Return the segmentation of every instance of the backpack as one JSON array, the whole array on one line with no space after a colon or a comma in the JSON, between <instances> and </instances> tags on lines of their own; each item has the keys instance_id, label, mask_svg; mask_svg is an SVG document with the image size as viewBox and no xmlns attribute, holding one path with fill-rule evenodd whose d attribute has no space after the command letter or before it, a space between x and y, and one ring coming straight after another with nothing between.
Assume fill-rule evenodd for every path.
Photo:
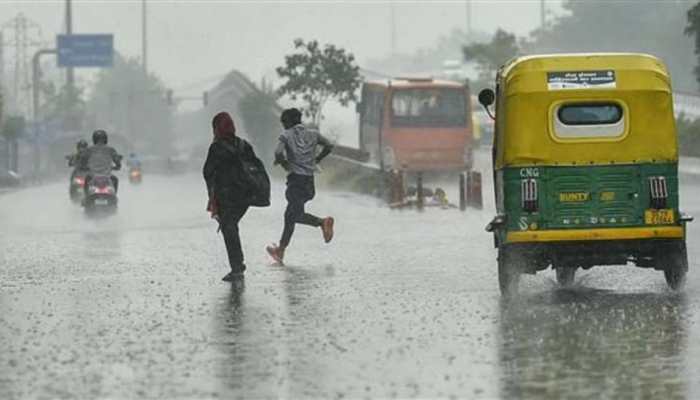
<instances>
[{"instance_id":1,"label":"backpack","mask_svg":"<svg viewBox=\"0 0 700 400\"><path fill-rule=\"evenodd\" d=\"M235 147L224 141L218 141L221 145L236 156L240 163L240 168L237 172L241 181L242 186L248 189L245 197L249 206L260 207L266 207L270 206L270 199L271 187L269 177L261 160L257 158L252 150L249 152L245 151L245 145L250 146L247 142L241 139L238 146Z\"/></svg>"}]
</instances>

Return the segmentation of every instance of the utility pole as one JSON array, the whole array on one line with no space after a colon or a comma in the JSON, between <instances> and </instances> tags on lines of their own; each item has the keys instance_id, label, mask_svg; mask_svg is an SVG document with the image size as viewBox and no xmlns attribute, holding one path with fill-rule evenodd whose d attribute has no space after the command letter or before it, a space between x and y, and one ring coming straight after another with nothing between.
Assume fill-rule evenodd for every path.
<instances>
[{"instance_id":1,"label":"utility pole","mask_svg":"<svg viewBox=\"0 0 700 400\"><path fill-rule=\"evenodd\" d=\"M471 0L466 0L465 4L466 10L466 32L467 36L471 41L472 33L472 5Z\"/></svg>"},{"instance_id":2,"label":"utility pole","mask_svg":"<svg viewBox=\"0 0 700 400\"><path fill-rule=\"evenodd\" d=\"M144 73L147 74L148 69L147 56L147 11L146 0L142 0L142 61Z\"/></svg>"},{"instance_id":3,"label":"utility pole","mask_svg":"<svg viewBox=\"0 0 700 400\"><path fill-rule=\"evenodd\" d=\"M546 26L546 11L545 0L540 0L540 14L541 26L541 30L544 31Z\"/></svg>"},{"instance_id":4,"label":"utility pole","mask_svg":"<svg viewBox=\"0 0 700 400\"><path fill-rule=\"evenodd\" d=\"M40 64L40 58L42 55L53 54L57 54L57 49L42 49L35 53L32 59L32 109L33 113L32 116L36 126L40 119L40 101L39 97L40 91L39 91L41 75Z\"/></svg>"},{"instance_id":5,"label":"utility pole","mask_svg":"<svg viewBox=\"0 0 700 400\"><path fill-rule=\"evenodd\" d=\"M397 54L396 43L396 25L395 10L394 3L390 1L390 15L391 43L390 41L391 49L391 55L394 56Z\"/></svg>"},{"instance_id":6,"label":"utility pole","mask_svg":"<svg viewBox=\"0 0 700 400\"><path fill-rule=\"evenodd\" d=\"M67 35L71 35L73 33L72 20L72 0L65 0L65 11L66 33ZM68 67L66 70L66 78L67 88L70 96L72 97L74 86L74 71L72 67Z\"/></svg>"},{"instance_id":7,"label":"utility pole","mask_svg":"<svg viewBox=\"0 0 700 400\"><path fill-rule=\"evenodd\" d=\"M15 58L13 86L13 93L16 103L17 101L16 107L20 109L19 99L22 98L21 93L21 84L22 82L26 83L26 75L27 68L26 61L26 20L23 14L20 14L13 20L14 24L14 36Z\"/></svg>"},{"instance_id":8,"label":"utility pole","mask_svg":"<svg viewBox=\"0 0 700 400\"><path fill-rule=\"evenodd\" d=\"M57 49L42 49L35 53L32 59L32 77L33 82L32 87L32 95L34 130L34 176L38 178L41 167L41 149L39 143L39 125L41 117L40 112L40 103L39 94L40 78L41 74L40 69L40 59L42 55L53 54L57 54Z\"/></svg>"}]
</instances>

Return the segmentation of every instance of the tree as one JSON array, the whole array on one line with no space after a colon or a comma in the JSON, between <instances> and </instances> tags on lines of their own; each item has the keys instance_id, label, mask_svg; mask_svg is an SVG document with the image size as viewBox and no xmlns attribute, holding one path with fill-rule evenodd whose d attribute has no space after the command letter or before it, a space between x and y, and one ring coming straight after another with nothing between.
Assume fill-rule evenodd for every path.
<instances>
[{"instance_id":1,"label":"tree","mask_svg":"<svg viewBox=\"0 0 700 400\"><path fill-rule=\"evenodd\" d=\"M390 55L380 58L367 60L366 69L377 71L380 77L397 76L407 73L421 75L437 73L443 69L445 61L456 60L463 57L462 49L464 45L476 42L487 42L492 35L480 31L468 34L458 29L452 29L449 33L441 36L433 43L423 48L418 49L411 53Z\"/></svg>"},{"instance_id":2,"label":"tree","mask_svg":"<svg viewBox=\"0 0 700 400\"><path fill-rule=\"evenodd\" d=\"M115 53L113 68L101 70L91 91L91 96L87 105L90 123L93 129L100 128L125 137L137 151L165 155L171 154L173 141L172 128L172 119L173 111L166 101L166 88L157 76L145 72L140 61L135 58L127 58Z\"/></svg>"},{"instance_id":3,"label":"tree","mask_svg":"<svg viewBox=\"0 0 700 400\"><path fill-rule=\"evenodd\" d=\"M679 150L680 154L684 156L696 157L700 157L700 120L698 119L693 120L688 118L682 113L676 117L676 126L678 134Z\"/></svg>"},{"instance_id":4,"label":"tree","mask_svg":"<svg viewBox=\"0 0 700 400\"><path fill-rule=\"evenodd\" d=\"M264 84L260 91L256 91L246 95L242 98L238 104L238 110L248 134L248 137L255 147L257 152L263 155L263 161L272 161L272 154L276 145L280 128L278 106L273 92L266 90Z\"/></svg>"},{"instance_id":5,"label":"tree","mask_svg":"<svg viewBox=\"0 0 700 400\"><path fill-rule=\"evenodd\" d=\"M692 40L684 34L683 29L686 24L686 14L692 3L685 1L669 1L647 0L623 1L584 1L568 0L563 3L564 13L553 20L547 28L533 32L530 41L521 44L521 50L526 53L591 52L640 52L652 54L662 59L667 65L673 78L674 88L689 91L694 90L696 86L692 68L696 61L691 50Z\"/></svg>"},{"instance_id":6,"label":"tree","mask_svg":"<svg viewBox=\"0 0 700 400\"><path fill-rule=\"evenodd\" d=\"M695 47L694 52L698 57L699 64L694 67L694 73L699 84L700 82L700 2L687 11L687 24L684 33L689 36L694 36Z\"/></svg>"},{"instance_id":7,"label":"tree","mask_svg":"<svg viewBox=\"0 0 700 400\"><path fill-rule=\"evenodd\" d=\"M42 94L40 97L46 100L40 104L40 112L41 120L45 123L57 123L63 130L70 131L77 131L81 130L84 122L86 110L86 103L83 99L83 88L74 88L71 90L65 85L58 89L53 82L46 82L41 84L40 90Z\"/></svg>"},{"instance_id":8,"label":"tree","mask_svg":"<svg viewBox=\"0 0 700 400\"><path fill-rule=\"evenodd\" d=\"M501 65L519 53L519 49L516 36L499 28L489 43L476 43L462 47L465 61L477 63L479 71L479 81L488 84L493 81L496 72Z\"/></svg>"},{"instance_id":9,"label":"tree","mask_svg":"<svg viewBox=\"0 0 700 400\"><path fill-rule=\"evenodd\" d=\"M324 106L329 99L336 99L341 105L346 106L350 103L358 101L356 93L361 83L359 68L356 64L354 55L342 49L330 44L321 47L316 40L307 42L297 38L294 42L295 53L285 56L285 66L276 68L277 75L286 81L278 90L279 96L288 95L293 100L300 98L306 102L305 115L311 118L315 124L319 124L322 118L322 111Z\"/></svg>"}]
</instances>

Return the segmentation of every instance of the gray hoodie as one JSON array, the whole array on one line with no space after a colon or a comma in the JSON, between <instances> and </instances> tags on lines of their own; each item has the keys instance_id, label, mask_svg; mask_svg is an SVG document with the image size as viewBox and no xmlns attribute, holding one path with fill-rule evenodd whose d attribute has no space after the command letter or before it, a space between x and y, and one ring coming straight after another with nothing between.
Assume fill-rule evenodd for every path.
<instances>
[{"instance_id":1,"label":"gray hoodie","mask_svg":"<svg viewBox=\"0 0 700 400\"><path fill-rule=\"evenodd\" d=\"M279 143L275 152L276 158L284 158L288 161L291 173L300 175L313 176L315 170L316 158L316 150L318 145L325 147L332 147L330 141L321 135L318 130L305 127L302 123L284 131L279 138Z\"/></svg>"}]
</instances>

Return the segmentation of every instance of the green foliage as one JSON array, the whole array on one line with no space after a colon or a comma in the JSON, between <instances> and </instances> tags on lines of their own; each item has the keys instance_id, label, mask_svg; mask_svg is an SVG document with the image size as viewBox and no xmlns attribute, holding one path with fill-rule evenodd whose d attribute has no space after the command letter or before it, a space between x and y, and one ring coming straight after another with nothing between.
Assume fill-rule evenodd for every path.
<instances>
[{"instance_id":1,"label":"green foliage","mask_svg":"<svg viewBox=\"0 0 700 400\"><path fill-rule=\"evenodd\" d=\"M680 154L684 156L696 157L700 157L700 119L691 120L687 118L682 114L676 118L676 126L678 134L679 146Z\"/></svg>"},{"instance_id":2,"label":"green foliage","mask_svg":"<svg viewBox=\"0 0 700 400\"><path fill-rule=\"evenodd\" d=\"M463 47L465 43L486 42L490 39L490 35L480 32L474 32L471 36L460 29L453 29L447 34L442 36L433 44L427 47L419 49L413 53L409 54L396 54L382 58L369 60L367 69L379 72L381 75L396 76L407 73L416 74L425 74L425 71L438 71L442 70L444 61L460 59L463 55Z\"/></svg>"},{"instance_id":3,"label":"green foliage","mask_svg":"<svg viewBox=\"0 0 700 400\"><path fill-rule=\"evenodd\" d=\"M519 53L519 49L516 36L499 28L489 43L476 43L469 45L463 47L463 55L466 62L476 62L479 70L479 81L483 82L486 81L489 85L495 78L496 72L500 66L510 59L514 57Z\"/></svg>"},{"instance_id":4,"label":"green foliage","mask_svg":"<svg viewBox=\"0 0 700 400\"><path fill-rule=\"evenodd\" d=\"M40 115L42 120L47 121L53 120L60 121L63 129L68 130L80 130L84 121L86 113L86 103L83 99L83 90L80 88L75 88L71 90L66 86L57 89L51 81L47 83L43 83L40 89L44 101L41 105Z\"/></svg>"},{"instance_id":5,"label":"green foliage","mask_svg":"<svg viewBox=\"0 0 700 400\"><path fill-rule=\"evenodd\" d=\"M351 102L357 102L356 92L359 88L361 83L359 68L356 64L354 55L342 49L330 44L321 47L316 40L306 42L301 39L295 39L294 44L295 52L285 57L285 65L276 69L277 75L286 81L279 89L278 94L287 95L293 100L300 98L306 103L305 114L312 119L314 123L319 124L322 118L322 110L327 101L332 98L338 100L341 105L346 106Z\"/></svg>"},{"instance_id":6,"label":"green foliage","mask_svg":"<svg viewBox=\"0 0 700 400\"><path fill-rule=\"evenodd\" d=\"M546 29L533 32L529 41L520 45L524 53L588 52L644 52L660 57L668 66L674 81L674 88L689 91L694 90L696 86L691 67L697 62L691 51L692 40L684 35L683 28L686 24L686 14L691 5L690 1L669 1L647 0L623 1L585 1L567 0L563 5L566 13L556 18Z\"/></svg>"},{"instance_id":7,"label":"green foliage","mask_svg":"<svg viewBox=\"0 0 700 400\"><path fill-rule=\"evenodd\" d=\"M694 73L699 84L700 82L700 2L687 11L687 24L684 33L689 36L694 36L695 47L694 51L698 58L698 64L694 68Z\"/></svg>"},{"instance_id":8,"label":"green foliage","mask_svg":"<svg viewBox=\"0 0 700 400\"><path fill-rule=\"evenodd\" d=\"M24 117L20 116L7 117L2 126L2 133L5 137L12 138L18 138L22 136L26 133L26 121Z\"/></svg>"},{"instance_id":9,"label":"green foliage","mask_svg":"<svg viewBox=\"0 0 700 400\"><path fill-rule=\"evenodd\" d=\"M134 58L128 59L116 53L113 68L101 70L93 87L91 96L88 102L88 111L92 129L100 128L123 136L129 140L135 151L166 155L172 151L172 121L173 111L166 101L166 89L157 76L145 72L139 60Z\"/></svg>"},{"instance_id":10,"label":"green foliage","mask_svg":"<svg viewBox=\"0 0 700 400\"><path fill-rule=\"evenodd\" d=\"M274 151L281 128L279 121L278 108L274 95L269 92L262 91L249 94L242 98L238 105L238 111L242 119L249 139L255 148L260 158L266 162L271 162L273 158L272 155Z\"/></svg>"}]
</instances>

